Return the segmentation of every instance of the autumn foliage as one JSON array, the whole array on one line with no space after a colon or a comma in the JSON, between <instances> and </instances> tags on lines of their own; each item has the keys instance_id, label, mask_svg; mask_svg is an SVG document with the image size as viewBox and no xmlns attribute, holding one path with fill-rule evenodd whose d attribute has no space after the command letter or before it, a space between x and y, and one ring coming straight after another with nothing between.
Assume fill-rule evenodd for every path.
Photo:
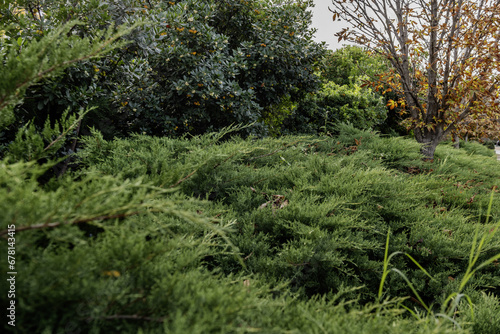
<instances>
[{"instance_id":1,"label":"autumn foliage","mask_svg":"<svg viewBox=\"0 0 500 334\"><path fill-rule=\"evenodd\" d=\"M389 108L403 107L403 112L410 115L406 125L413 129L416 140L424 145L422 153L432 159L437 144L451 134L463 134L467 128L474 137L498 136L500 128L498 102L498 90L500 61L499 40L500 18L500 2L495 0L469 1L436 0L417 2L405 0L389 1L381 0L337 1L333 0L331 9L334 19L344 19L352 26L337 33L339 41L345 40L366 46L374 52L386 56L393 69L372 79L372 85L378 89L389 89L398 93L401 99L388 102Z\"/></svg>"}]
</instances>

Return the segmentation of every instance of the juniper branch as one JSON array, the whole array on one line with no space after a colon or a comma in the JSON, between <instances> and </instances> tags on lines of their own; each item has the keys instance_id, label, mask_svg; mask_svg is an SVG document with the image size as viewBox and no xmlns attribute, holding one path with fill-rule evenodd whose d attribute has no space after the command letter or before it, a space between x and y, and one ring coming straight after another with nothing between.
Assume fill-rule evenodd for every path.
<instances>
[{"instance_id":1,"label":"juniper branch","mask_svg":"<svg viewBox=\"0 0 500 334\"><path fill-rule=\"evenodd\" d=\"M139 211L133 211L135 212L117 214L111 215L104 215L72 221L68 221L48 223L43 223L26 226L17 227L13 230L4 230L0 231L0 236L7 234L10 232L19 232L29 230L34 230L48 228L54 228L63 225L68 225L86 223L94 221L100 221L113 219L118 218L123 218L135 215L142 213Z\"/></svg>"}]
</instances>

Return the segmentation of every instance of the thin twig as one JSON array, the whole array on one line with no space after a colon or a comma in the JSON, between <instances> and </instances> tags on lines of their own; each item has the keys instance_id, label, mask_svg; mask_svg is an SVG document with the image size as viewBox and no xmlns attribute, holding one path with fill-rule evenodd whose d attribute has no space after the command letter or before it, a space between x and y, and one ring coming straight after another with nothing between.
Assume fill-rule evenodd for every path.
<instances>
[{"instance_id":1,"label":"thin twig","mask_svg":"<svg viewBox=\"0 0 500 334\"><path fill-rule=\"evenodd\" d=\"M259 156L247 159L246 162L248 162L261 158L273 155L278 152L286 149L295 144L299 143L300 142L299 140L284 146L284 147L281 148L266 154Z\"/></svg>"},{"instance_id":2,"label":"thin twig","mask_svg":"<svg viewBox=\"0 0 500 334\"><path fill-rule=\"evenodd\" d=\"M136 314L132 315L124 315L116 314L118 315L103 316L93 317L89 317L85 319L86 321L97 320L95 319L110 320L128 319L133 320L144 320L156 322L163 322L165 318L165 317L158 318L154 318L145 316L141 316Z\"/></svg>"},{"instance_id":3,"label":"thin twig","mask_svg":"<svg viewBox=\"0 0 500 334\"><path fill-rule=\"evenodd\" d=\"M71 221L67 221L48 223L44 223L18 227L13 231L12 229L8 230L9 229L0 231L0 236L7 234L10 232L18 232L28 230L32 230L57 227L62 225L77 224L89 222L94 221L99 221L112 219L117 218L123 218L141 213L138 211L133 211L135 212L117 214L106 216L107 215Z\"/></svg>"},{"instance_id":4,"label":"thin twig","mask_svg":"<svg viewBox=\"0 0 500 334\"><path fill-rule=\"evenodd\" d=\"M236 152L232 154L220 163L219 163L215 165L214 165L213 169L217 168L218 167L222 164L226 162L237 154L239 152Z\"/></svg>"},{"instance_id":5,"label":"thin twig","mask_svg":"<svg viewBox=\"0 0 500 334\"><path fill-rule=\"evenodd\" d=\"M242 259L245 261L252 256L254 252L252 251L251 253L244 258Z\"/></svg>"},{"instance_id":6,"label":"thin twig","mask_svg":"<svg viewBox=\"0 0 500 334\"><path fill-rule=\"evenodd\" d=\"M174 184L169 187L170 188L171 188L175 187L183 182L190 177L196 173L198 169L195 170L183 178L178 181Z\"/></svg>"}]
</instances>

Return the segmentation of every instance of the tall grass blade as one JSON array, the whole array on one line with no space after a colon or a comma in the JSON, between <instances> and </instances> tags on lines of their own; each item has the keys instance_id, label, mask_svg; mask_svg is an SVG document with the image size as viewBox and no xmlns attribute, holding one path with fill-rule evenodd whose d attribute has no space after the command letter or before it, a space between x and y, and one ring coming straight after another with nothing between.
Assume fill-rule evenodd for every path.
<instances>
[{"instance_id":1,"label":"tall grass blade","mask_svg":"<svg viewBox=\"0 0 500 334\"><path fill-rule=\"evenodd\" d=\"M422 306L426 309L429 314L432 314L432 312L422 299L416 290L413 285L406 276L406 275L399 270L395 268L392 268L391 271L393 271L399 274L406 282L409 287L415 295L418 300Z\"/></svg>"},{"instance_id":2,"label":"tall grass blade","mask_svg":"<svg viewBox=\"0 0 500 334\"><path fill-rule=\"evenodd\" d=\"M379 288L378 295L379 302L382 296L383 290L383 286L386 278L388 274L387 268L389 263L388 257L388 253L390 236L390 229L388 229L386 241L384 257L383 270L382 276Z\"/></svg>"}]
</instances>

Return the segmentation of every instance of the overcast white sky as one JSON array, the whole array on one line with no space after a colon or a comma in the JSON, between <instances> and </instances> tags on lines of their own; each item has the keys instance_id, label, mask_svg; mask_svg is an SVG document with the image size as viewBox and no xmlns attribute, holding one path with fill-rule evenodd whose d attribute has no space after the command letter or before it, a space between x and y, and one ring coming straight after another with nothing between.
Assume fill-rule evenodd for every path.
<instances>
[{"instance_id":1,"label":"overcast white sky","mask_svg":"<svg viewBox=\"0 0 500 334\"><path fill-rule=\"evenodd\" d=\"M337 41L339 39L333 35L339 31L343 28L348 26L345 21L341 21L333 22L332 18L332 14L327 8L332 4L331 0L314 0L315 6L312 10L313 12L313 19L312 26L317 29L316 35L316 41L324 41L328 44L328 48L333 50L339 48L346 41L342 41L340 45Z\"/></svg>"}]
</instances>

